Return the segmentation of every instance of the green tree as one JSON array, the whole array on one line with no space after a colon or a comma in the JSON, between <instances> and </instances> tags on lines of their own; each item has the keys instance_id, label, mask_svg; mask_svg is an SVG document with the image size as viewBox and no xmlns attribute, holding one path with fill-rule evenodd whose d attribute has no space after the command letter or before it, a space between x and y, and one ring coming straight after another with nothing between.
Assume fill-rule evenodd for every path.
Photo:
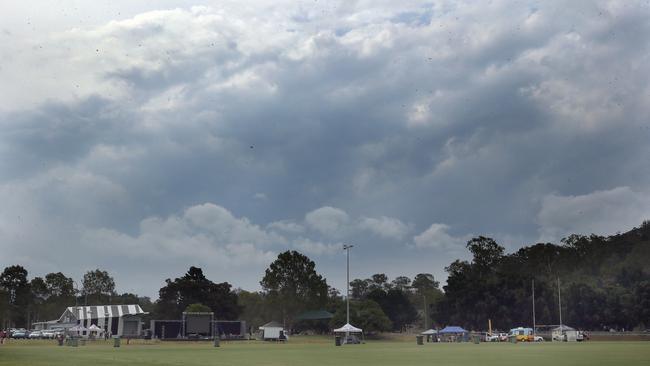
<instances>
[{"instance_id":1,"label":"green tree","mask_svg":"<svg viewBox=\"0 0 650 366\"><path fill-rule=\"evenodd\" d=\"M388 278L385 274L381 273L382 274L376 274L372 275L369 284L369 291L377 290L378 289L382 290L386 290L390 287L388 282Z\"/></svg>"},{"instance_id":2,"label":"green tree","mask_svg":"<svg viewBox=\"0 0 650 366\"><path fill-rule=\"evenodd\" d=\"M317 310L325 307L328 300L328 286L325 279L315 271L315 263L306 256L296 251L287 251L278 255L277 259L271 263L260 283L269 298L269 302L280 318L291 327L294 317L306 310Z\"/></svg>"},{"instance_id":3,"label":"green tree","mask_svg":"<svg viewBox=\"0 0 650 366\"><path fill-rule=\"evenodd\" d=\"M28 273L26 269L18 265L13 265L5 268L0 277L0 287L7 293L8 301L6 315L7 322L12 325L19 327L28 327L30 321L28 313L28 307L30 303L31 292L27 278Z\"/></svg>"},{"instance_id":4,"label":"green tree","mask_svg":"<svg viewBox=\"0 0 650 366\"><path fill-rule=\"evenodd\" d=\"M45 282L50 296L61 297L71 297L75 295L74 284L73 279L64 275L63 273L59 272L55 273L50 273L45 276Z\"/></svg>"},{"instance_id":5,"label":"green tree","mask_svg":"<svg viewBox=\"0 0 650 366\"><path fill-rule=\"evenodd\" d=\"M0 287L0 329L6 329L10 327L10 314L9 310L10 308L9 295L7 291Z\"/></svg>"},{"instance_id":6,"label":"green tree","mask_svg":"<svg viewBox=\"0 0 650 366\"><path fill-rule=\"evenodd\" d=\"M258 329L258 327L272 320L273 315L265 294L260 292L251 292L239 289L237 290L238 300L238 304L242 310L241 319L246 321L247 325L253 329Z\"/></svg>"},{"instance_id":7,"label":"green tree","mask_svg":"<svg viewBox=\"0 0 650 366\"><path fill-rule=\"evenodd\" d=\"M88 305L98 305L110 303L112 296L116 295L115 290L115 284L114 280L107 271L103 271L99 269L86 272L83 277L82 284L83 287L82 292L83 297L82 301Z\"/></svg>"},{"instance_id":8,"label":"green tree","mask_svg":"<svg viewBox=\"0 0 650 366\"><path fill-rule=\"evenodd\" d=\"M410 298L415 308L422 309L422 327L429 328L432 324L436 324L440 325L438 311L438 305L444 297L444 293L439 288L439 282L435 280L433 275L428 273L420 273L415 276L411 286L414 290Z\"/></svg>"},{"instance_id":9,"label":"green tree","mask_svg":"<svg viewBox=\"0 0 650 366\"><path fill-rule=\"evenodd\" d=\"M187 312L212 312L211 308L203 304L199 303L195 303L187 306L184 311Z\"/></svg>"},{"instance_id":10,"label":"green tree","mask_svg":"<svg viewBox=\"0 0 650 366\"><path fill-rule=\"evenodd\" d=\"M356 279L350 282L350 297L357 300L364 299L369 291L370 287L369 280Z\"/></svg>"},{"instance_id":11,"label":"green tree","mask_svg":"<svg viewBox=\"0 0 650 366\"><path fill-rule=\"evenodd\" d=\"M155 305L155 315L161 319L179 319L184 309L191 304L200 303L207 305L218 319L229 320L237 319L242 310L237 303L237 294L231 290L231 286L228 282L219 283L215 283L206 278L200 268L192 266L184 276L173 280L167 279L165 286L160 289L159 294L159 298Z\"/></svg>"},{"instance_id":12,"label":"green tree","mask_svg":"<svg viewBox=\"0 0 650 366\"><path fill-rule=\"evenodd\" d=\"M504 248L498 244L491 238L480 236L479 237L471 239L466 246L473 255L473 264L481 270L486 270L497 264L502 257L504 252Z\"/></svg>"},{"instance_id":13,"label":"green tree","mask_svg":"<svg viewBox=\"0 0 650 366\"><path fill-rule=\"evenodd\" d=\"M403 331L407 325L414 323L418 318L417 311L410 300L406 292L393 288L386 291L377 288L368 294L367 298L378 303L381 308L391 321L394 330Z\"/></svg>"},{"instance_id":14,"label":"green tree","mask_svg":"<svg viewBox=\"0 0 650 366\"><path fill-rule=\"evenodd\" d=\"M435 280L433 275L429 273L421 273L416 275L411 285L412 289L413 288L421 294L425 294L435 290L439 290L439 282Z\"/></svg>"},{"instance_id":15,"label":"green tree","mask_svg":"<svg viewBox=\"0 0 650 366\"><path fill-rule=\"evenodd\" d=\"M29 317L32 322L44 320L43 316L46 311L46 303L50 296L50 293L46 283L41 277L35 277L30 281L29 286L31 293L28 309L29 313L30 313Z\"/></svg>"},{"instance_id":16,"label":"green tree","mask_svg":"<svg viewBox=\"0 0 650 366\"><path fill-rule=\"evenodd\" d=\"M411 280L409 277L403 276L397 276L391 283L392 288L394 288L403 291L407 291L410 289L411 285Z\"/></svg>"}]
</instances>

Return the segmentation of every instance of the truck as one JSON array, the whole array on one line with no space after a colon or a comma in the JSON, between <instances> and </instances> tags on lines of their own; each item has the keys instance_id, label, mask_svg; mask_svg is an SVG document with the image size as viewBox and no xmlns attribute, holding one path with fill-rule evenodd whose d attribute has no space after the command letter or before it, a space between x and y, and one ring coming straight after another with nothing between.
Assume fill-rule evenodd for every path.
<instances>
[{"instance_id":1,"label":"truck","mask_svg":"<svg viewBox=\"0 0 650 366\"><path fill-rule=\"evenodd\" d=\"M542 342L543 338L540 336L536 336L532 328L518 327L510 330L509 337L516 337L517 342Z\"/></svg>"}]
</instances>

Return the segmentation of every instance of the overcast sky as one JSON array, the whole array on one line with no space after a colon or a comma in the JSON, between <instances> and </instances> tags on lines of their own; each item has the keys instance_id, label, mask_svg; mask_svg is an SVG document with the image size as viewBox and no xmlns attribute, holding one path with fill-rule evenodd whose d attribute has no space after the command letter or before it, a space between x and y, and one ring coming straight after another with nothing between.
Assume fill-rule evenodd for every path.
<instances>
[{"instance_id":1,"label":"overcast sky","mask_svg":"<svg viewBox=\"0 0 650 366\"><path fill-rule=\"evenodd\" d=\"M345 256L341 243L353 244L351 277L364 278L376 273L411 276L426 271L445 281L444 267L457 258L469 258L464 245L473 235L490 235L512 252L523 245L558 240L571 233L611 234L637 226L650 217L650 8L648 1L436 1L432 2L372 1L91 1L45 1L0 2L0 266L23 264L33 276L59 270L79 280L85 271L100 267L114 275L119 290L155 297L165 278L179 277L192 265L202 267L210 279L255 291L268 264L282 251L293 248L311 257L330 285L345 289Z\"/></svg>"}]
</instances>

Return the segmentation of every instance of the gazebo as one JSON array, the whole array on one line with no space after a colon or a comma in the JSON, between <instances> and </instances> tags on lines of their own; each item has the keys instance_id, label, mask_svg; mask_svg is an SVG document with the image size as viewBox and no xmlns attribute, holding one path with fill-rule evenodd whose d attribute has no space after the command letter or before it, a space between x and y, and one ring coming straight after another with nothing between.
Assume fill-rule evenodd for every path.
<instances>
[{"instance_id":1,"label":"gazebo","mask_svg":"<svg viewBox=\"0 0 650 366\"><path fill-rule=\"evenodd\" d=\"M426 341L429 342L437 342L437 337L438 331L434 329L428 329L430 330L423 331L421 334L421 335L426 336Z\"/></svg>"},{"instance_id":2,"label":"gazebo","mask_svg":"<svg viewBox=\"0 0 650 366\"><path fill-rule=\"evenodd\" d=\"M459 326L447 326L438 332L446 341L450 342L467 340L469 332L461 327Z\"/></svg>"},{"instance_id":3,"label":"gazebo","mask_svg":"<svg viewBox=\"0 0 650 366\"><path fill-rule=\"evenodd\" d=\"M76 337L82 337L87 335L85 334L88 330L89 329L80 324L68 329L68 334L69 332L71 336Z\"/></svg>"},{"instance_id":4,"label":"gazebo","mask_svg":"<svg viewBox=\"0 0 650 366\"><path fill-rule=\"evenodd\" d=\"M103 330L102 328L94 324L92 324L89 328L88 326L89 336L92 340L93 339L102 335L104 331Z\"/></svg>"},{"instance_id":5,"label":"gazebo","mask_svg":"<svg viewBox=\"0 0 650 366\"><path fill-rule=\"evenodd\" d=\"M345 324L345 325L339 328L333 330L334 333L343 333L346 335L343 341L343 344L356 344L360 343L364 341L364 335L362 329L355 327L348 323ZM354 335L351 334L361 334L361 341Z\"/></svg>"},{"instance_id":6,"label":"gazebo","mask_svg":"<svg viewBox=\"0 0 650 366\"><path fill-rule=\"evenodd\" d=\"M552 329L552 341L561 341L570 342L577 341L577 332L575 328L566 325L562 325Z\"/></svg>"}]
</instances>

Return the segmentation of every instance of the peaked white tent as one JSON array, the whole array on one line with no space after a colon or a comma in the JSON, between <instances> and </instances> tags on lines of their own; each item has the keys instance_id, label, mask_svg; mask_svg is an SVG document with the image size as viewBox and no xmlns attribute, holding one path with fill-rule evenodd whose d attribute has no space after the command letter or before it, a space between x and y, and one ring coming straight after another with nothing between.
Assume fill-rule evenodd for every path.
<instances>
[{"instance_id":1,"label":"peaked white tent","mask_svg":"<svg viewBox=\"0 0 650 366\"><path fill-rule=\"evenodd\" d=\"M96 337L101 336L104 332L102 328L94 324L92 324L89 328L88 326L89 336L92 337Z\"/></svg>"},{"instance_id":2,"label":"peaked white tent","mask_svg":"<svg viewBox=\"0 0 650 366\"><path fill-rule=\"evenodd\" d=\"M363 330L359 328L355 327L348 323L345 324L345 325L339 328L333 330L334 333L345 333L346 336L343 340L343 344L354 343L359 343L359 339L354 336L349 335L352 334L361 334L361 342L363 342L364 337Z\"/></svg>"},{"instance_id":3,"label":"peaked white tent","mask_svg":"<svg viewBox=\"0 0 650 366\"><path fill-rule=\"evenodd\" d=\"M334 329L334 333L363 333L362 329L358 328L355 327L348 323L345 324L345 325L340 328L336 329Z\"/></svg>"},{"instance_id":4,"label":"peaked white tent","mask_svg":"<svg viewBox=\"0 0 650 366\"><path fill-rule=\"evenodd\" d=\"M429 329L427 330L422 332L421 335L426 336L426 341L429 342L434 341L432 342L437 342L437 337L438 331L434 329Z\"/></svg>"},{"instance_id":5,"label":"peaked white tent","mask_svg":"<svg viewBox=\"0 0 650 366\"><path fill-rule=\"evenodd\" d=\"M83 332L87 332L88 330L88 328L84 327L84 326L80 324L68 329L68 334L74 337L80 337L85 336L87 335Z\"/></svg>"}]
</instances>

